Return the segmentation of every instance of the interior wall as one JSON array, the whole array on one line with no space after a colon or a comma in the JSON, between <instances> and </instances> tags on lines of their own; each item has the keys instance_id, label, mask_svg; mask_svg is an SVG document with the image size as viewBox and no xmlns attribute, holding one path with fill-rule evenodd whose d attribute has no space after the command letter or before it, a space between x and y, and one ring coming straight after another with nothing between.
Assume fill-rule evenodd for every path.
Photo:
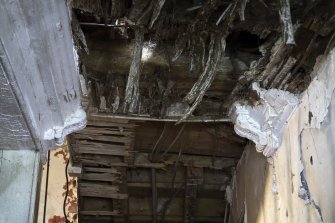
<instances>
[{"instance_id":1,"label":"interior wall","mask_svg":"<svg viewBox=\"0 0 335 223\"><path fill-rule=\"evenodd\" d=\"M334 50L327 56L320 58L313 72L314 78L308 89L301 95L300 102L284 130L282 144L273 157L268 159L256 151L253 145L248 145L237 167L234 182L235 187L231 211L230 222L238 222L241 213L245 213L245 222L292 222L296 223L317 222L335 222L335 213L333 209L335 205L335 161L335 94L333 90L335 85L334 58Z\"/></svg>"},{"instance_id":2,"label":"interior wall","mask_svg":"<svg viewBox=\"0 0 335 223\"><path fill-rule=\"evenodd\" d=\"M47 178L47 164L42 165L41 182L39 193L39 203L37 219L37 223L65 223L65 218L63 212L63 204L66 191L66 185L65 170L67 161L69 157L68 149L66 145L58 148L50 151L49 168L49 174L48 181ZM66 212L68 220L74 223L78 223L77 214L77 200L76 177L69 177L69 183L68 181L69 190L67 199L66 204ZM47 198L46 196L47 201L45 201L46 185L47 180ZM44 207L45 209L45 221L43 221L44 213Z\"/></svg>"},{"instance_id":3,"label":"interior wall","mask_svg":"<svg viewBox=\"0 0 335 223\"><path fill-rule=\"evenodd\" d=\"M0 150L0 219L0 223L17 222L34 222L34 209L37 197L36 192L38 189L37 181L38 182L40 166L40 156L39 152L32 150Z\"/></svg>"}]
</instances>

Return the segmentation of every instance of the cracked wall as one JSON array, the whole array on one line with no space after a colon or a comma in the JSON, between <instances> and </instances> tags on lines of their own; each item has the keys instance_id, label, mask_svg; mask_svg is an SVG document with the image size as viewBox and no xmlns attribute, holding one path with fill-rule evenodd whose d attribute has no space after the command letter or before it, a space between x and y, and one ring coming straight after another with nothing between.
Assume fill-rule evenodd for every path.
<instances>
[{"instance_id":1,"label":"cracked wall","mask_svg":"<svg viewBox=\"0 0 335 223\"><path fill-rule=\"evenodd\" d=\"M231 211L230 222L236 222L244 209L246 223L247 222L335 222L335 214L333 210L335 193L334 189L335 183L335 150L333 146L335 137L335 111L334 50L327 56L319 57L318 62L312 74L313 81L308 88L301 96L298 107L293 113L287 125L283 129L282 143L275 154L269 158L264 157L261 153L257 153L253 145L249 144L243 156L240 161L236 171L234 198Z\"/></svg>"}]
</instances>

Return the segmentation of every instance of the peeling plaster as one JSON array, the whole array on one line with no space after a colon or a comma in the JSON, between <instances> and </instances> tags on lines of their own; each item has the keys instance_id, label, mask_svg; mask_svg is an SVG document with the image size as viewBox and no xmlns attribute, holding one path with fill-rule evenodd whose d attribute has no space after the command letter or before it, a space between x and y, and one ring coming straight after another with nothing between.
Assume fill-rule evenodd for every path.
<instances>
[{"instance_id":1,"label":"peeling plaster","mask_svg":"<svg viewBox=\"0 0 335 223\"><path fill-rule=\"evenodd\" d=\"M332 50L328 57L322 56L319 57L311 76L315 76L308 88L303 95L303 101L301 102L309 106L302 108L306 111L309 110L309 114L308 121L306 119L301 119L303 128L315 128L320 129L320 125L328 114L328 108L330 104L332 95L335 88L335 71L334 64L335 60L334 55L334 50Z\"/></svg>"},{"instance_id":2,"label":"peeling plaster","mask_svg":"<svg viewBox=\"0 0 335 223\"><path fill-rule=\"evenodd\" d=\"M245 137L252 141L256 144L256 148L258 152L263 152L264 155L268 157L273 155L275 151L280 147L283 128L287 123L291 116L299 101L297 97L290 93L282 90L272 89L267 90L260 88L257 83L253 83L252 88L257 93L260 98L259 103L255 106L248 105L244 102L238 102L234 103L231 115L234 123L234 129L237 134L243 137Z\"/></svg>"},{"instance_id":3,"label":"peeling plaster","mask_svg":"<svg viewBox=\"0 0 335 223\"><path fill-rule=\"evenodd\" d=\"M47 130L44 134L44 139L47 140L55 140L57 146L60 146L64 144L64 140L67 135L75 131L85 128L86 124L86 114L80 107L76 112L72 114L67 118L66 119L64 123L64 126L56 126L51 129Z\"/></svg>"},{"instance_id":4,"label":"peeling plaster","mask_svg":"<svg viewBox=\"0 0 335 223\"><path fill-rule=\"evenodd\" d=\"M335 65L334 50L328 55L319 57L312 73L312 82L305 92L301 93L299 103L292 113L288 124L282 128L283 139L279 149L273 155L265 168L261 164L265 162L265 157L257 155L252 146L245 151L249 155L238 163L236 175L237 181L235 193L236 197L232 207L232 219L237 220L242 201L249 202L248 209L248 221L261 223L270 222L294 222L303 223L308 222L312 223L335 222L335 215L333 209L335 204L334 195L335 176L334 171L335 166L334 162L335 152L334 148L335 104Z\"/></svg>"}]
</instances>

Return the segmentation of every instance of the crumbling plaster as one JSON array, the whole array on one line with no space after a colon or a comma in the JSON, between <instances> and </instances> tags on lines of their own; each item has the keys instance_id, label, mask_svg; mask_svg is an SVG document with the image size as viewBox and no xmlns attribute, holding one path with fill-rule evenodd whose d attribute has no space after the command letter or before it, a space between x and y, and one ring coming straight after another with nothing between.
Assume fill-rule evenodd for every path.
<instances>
[{"instance_id":1,"label":"crumbling plaster","mask_svg":"<svg viewBox=\"0 0 335 223\"><path fill-rule=\"evenodd\" d=\"M239 135L247 138L255 143L258 152L262 152L266 156L272 156L281 143L282 133L283 128L287 123L298 104L298 98L288 92L275 89L266 90L259 87L258 83L253 83L252 90L255 91L260 99L257 105L252 106L242 102L236 102L233 106L232 119L234 123L234 130Z\"/></svg>"},{"instance_id":2,"label":"crumbling plaster","mask_svg":"<svg viewBox=\"0 0 335 223\"><path fill-rule=\"evenodd\" d=\"M335 58L333 49L328 56L320 56L312 74L314 78L308 88L301 96L299 104L292 114L290 119L283 130L282 142L277 151L270 159L256 152L253 145L248 145L244 154L240 161L236 171L234 196L231 213L230 222L236 222L244 206L246 222L292 222L296 223L317 222L335 222L335 214L333 210L335 206L335 173L335 151L334 147L335 131L335 95L334 91L335 85L335 72L334 68Z\"/></svg>"}]
</instances>

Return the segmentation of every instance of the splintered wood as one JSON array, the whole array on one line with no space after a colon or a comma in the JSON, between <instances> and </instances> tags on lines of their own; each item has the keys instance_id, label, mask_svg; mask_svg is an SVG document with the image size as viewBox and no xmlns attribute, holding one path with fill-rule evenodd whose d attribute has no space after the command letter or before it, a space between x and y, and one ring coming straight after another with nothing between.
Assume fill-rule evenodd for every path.
<instances>
[{"instance_id":1,"label":"splintered wood","mask_svg":"<svg viewBox=\"0 0 335 223\"><path fill-rule=\"evenodd\" d=\"M125 95L125 99L124 110L126 111L128 106L129 106L128 110L131 114L132 113L134 112L138 104L139 96L139 83L141 71L142 48L143 47L144 35L143 30L140 30L142 29L138 27L136 28L135 29L135 44L133 54L133 59L131 64L129 73L128 78Z\"/></svg>"},{"instance_id":2,"label":"splintered wood","mask_svg":"<svg viewBox=\"0 0 335 223\"><path fill-rule=\"evenodd\" d=\"M310 75L318 56L327 53L334 45L334 3L330 0L303 1L299 0L259 0L253 1L247 0L225 1L220 0L202 1L181 1L180 5L176 1L156 0L140 0L132 1L110 0L72 0L70 5L74 8L73 13L78 19L78 23L74 23L74 40L84 46L81 51L88 51L88 45L91 54L80 56L80 62L85 73L86 83L90 84L92 102L89 106L96 108L107 114L111 113L115 115L175 120L186 122L194 117L208 121L210 116L217 118L227 118L232 103L249 95L252 82L258 82L265 88L277 88L298 94L305 90L310 82ZM87 46L83 37L83 32L87 39ZM213 46L213 34L216 38Z\"/></svg>"},{"instance_id":3,"label":"splintered wood","mask_svg":"<svg viewBox=\"0 0 335 223\"><path fill-rule=\"evenodd\" d=\"M124 121L94 117L90 117L88 121L87 127L83 130L71 136L70 143L71 152L73 156L73 162L82 167L83 172L78 178L78 193L79 197L80 219L94 215L103 217L113 216L115 222L125 222L124 217L126 212L128 195L126 188L126 168L129 164L129 158L133 149L134 133L134 129L135 125ZM87 204L96 202L98 198L103 199L105 203L110 203L111 207L102 209L97 206L93 207ZM109 162L99 159L99 156L107 158ZM108 158L115 157L118 162L113 162Z\"/></svg>"},{"instance_id":4,"label":"splintered wood","mask_svg":"<svg viewBox=\"0 0 335 223\"><path fill-rule=\"evenodd\" d=\"M207 90L209 88L215 77L215 73L216 67L218 62L221 57L222 52L224 52L225 46L225 39L218 38L213 35L212 34L211 39L209 53L205 69L199 78L190 91L185 97L184 99L187 103L191 104L191 107L187 109L185 113L181 119L176 123L178 124L187 119L193 112L201 101Z\"/></svg>"},{"instance_id":5,"label":"splintered wood","mask_svg":"<svg viewBox=\"0 0 335 223\"><path fill-rule=\"evenodd\" d=\"M135 138L140 141L145 139L138 136L137 132L146 130L139 128L146 122L131 123L127 120L110 119L105 116L91 115L88 119L88 126L83 130L70 136L69 143L73 166L81 167L82 172L78 176L79 221L96 222L105 220L111 222L150 222L154 217L157 221L184 222L202 221L207 222L223 222L225 200L223 191L230 181L230 171L237 163L237 158L214 157L210 155L195 155L189 154L192 149L186 149L183 155L171 151L164 153L164 157L158 162L150 161L150 148L146 148L148 152L138 151L139 147L136 147ZM224 126L218 126L216 131L212 132L210 127L197 124L197 128L206 130L203 134L204 138L216 134L220 137L229 137L224 130ZM147 135L146 140L151 140L154 144L155 130L150 128L152 136ZM152 200L152 188L156 190L157 198ZM156 203L156 213L152 211L151 204ZM169 137L161 142L171 144ZM168 127L180 129L172 124ZM167 145L160 145L160 149L164 149ZM156 173L153 180L152 171ZM207 211L197 211L198 209Z\"/></svg>"},{"instance_id":6,"label":"splintered wood","mask_svg":"<svg viewBox=\"0 0 335 223\"><path fill-rule=\"evenodd\" d=\"M290 5L290 0L279 0L280 2L280 7L281 7L279 12L281 20L283 24L283 33L286 44L295 44L294 35L294 29L292 23Z\"/></svg>"}]
</instances>

